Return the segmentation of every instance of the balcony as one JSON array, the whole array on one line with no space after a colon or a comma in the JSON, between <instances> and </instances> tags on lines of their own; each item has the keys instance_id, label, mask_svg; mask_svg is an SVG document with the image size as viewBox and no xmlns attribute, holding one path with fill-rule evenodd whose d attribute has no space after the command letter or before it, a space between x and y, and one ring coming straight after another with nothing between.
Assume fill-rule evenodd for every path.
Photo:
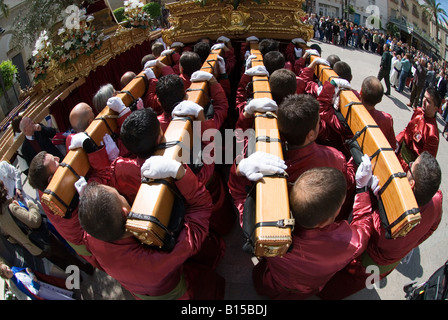
<instances>
[{"instance_id":1,"label":"balcony","mask_svg":"<svg viewBox=\"0 0 448 320\"><path fill-rule=\"evenodd\" d=\"M391 18L389 21L395 24L403 31L409 34L413 33L413 35L425 42L435 49L436 51L440 51L440 47L438 43L432 38L427 34L424 32L417 26L401 19Z\"/></svg>"}]
</instances>

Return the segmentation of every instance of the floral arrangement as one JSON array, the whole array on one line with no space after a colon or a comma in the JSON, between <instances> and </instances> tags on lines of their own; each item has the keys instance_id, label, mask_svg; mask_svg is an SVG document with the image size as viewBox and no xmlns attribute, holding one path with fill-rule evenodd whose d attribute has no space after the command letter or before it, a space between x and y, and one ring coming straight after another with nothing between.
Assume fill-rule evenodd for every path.
<instances>
[{"instance_id":1,"label":"floral arrangement","mask_svg":"<svg viewBox=\"0 0 448 320\"><path fill-rule=\"evenodd\" d=\"M102 41L104 38L104 34L96 31L94 26L88 24L95 18L92 16L85 16L85 9L79 10L79 23L76 27L68 28L62 28L58 30L58 35L60 39L53 49L53 59L60 64L77 61L75 60L81 55L89 55L96 49L100 48Z\"/></svg>"},{"instance_id":2,"label":"floral arrangement","mask_svg":"<svg viewBox=\"0 0 448 320\"><path fill-rule=\"evenodd\" d=\"M149 28L152 24L152 20L149 14L143 10L144 4L138 0L129 0L124 2L124 15L125 19L128 23L128 27Z\"/></svg>"},{"instance_id":3,"label":"floral arrangement","mask_svg":"<svg viewBox=\"0 0 448 320\"><path fill-rule=\"evenodd\" d=\"M100 47L104 38L104 34L96 31L94 26L89 24L95 17L85 15L85 9L81 9L77 14L76 24L71 25L70 27L61 28L57 31L59 39L54 45L49 39L48 31L42 31L35 44L32 54L35 60L32 67L34 74L34 78L37 80L45 78L48 67L53 62L64 65L75 61L80 55L88 55Z\"/></svg>"},{"instance_id":4,"label":"floral arrangement","mask_svg":"<svg viewBox=\"0 0 448 320\"><path fill-rule=\"evenodd\" d=\"M47 69L50 65L51 57L53 49L51 41L50 42L46 29L40 33L39 37L36 41L34 50L32 51L32 55L35 60L32 66L32 70L34 71L34 78L38 79L44 77Z\"/></svg>"}]
</instances>

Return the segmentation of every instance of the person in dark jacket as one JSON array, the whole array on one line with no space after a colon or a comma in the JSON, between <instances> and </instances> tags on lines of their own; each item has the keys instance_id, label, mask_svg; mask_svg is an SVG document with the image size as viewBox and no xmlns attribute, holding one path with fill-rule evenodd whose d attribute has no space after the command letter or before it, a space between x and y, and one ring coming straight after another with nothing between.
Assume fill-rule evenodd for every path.
<instances>
[{"instance_id":1,"label":"person in dark jacket","mask_svg":"<svg viewBox=\"0 0 448 320\"><path fill-rule=\"evenodd\" d=\"M22 153L28 165L29 166L33 158L41 151L45 151L63 160L64 156L58 148L52 143L52 139L57 132L55 128L44 126L44 125L35 123L31 118L27 117L23 117L20 123L20 130L25 134L25 139L22 145Z\"/></svg>"},{"instance_id":2,"label":"person in dark jacket","mask_svg":"<svg viewBox=\"0 0 448 320\"><path fill-rule=\"evenodd\" d=\"M385 43L384 47L384 51L382 55L380 66L380 69L377 77L380 81L384 78L386 84L386 88L387 90L385 94L386 95L390 95L390 75L392 56L390 52L390 45Z\"/></svg>"}]
</instances>

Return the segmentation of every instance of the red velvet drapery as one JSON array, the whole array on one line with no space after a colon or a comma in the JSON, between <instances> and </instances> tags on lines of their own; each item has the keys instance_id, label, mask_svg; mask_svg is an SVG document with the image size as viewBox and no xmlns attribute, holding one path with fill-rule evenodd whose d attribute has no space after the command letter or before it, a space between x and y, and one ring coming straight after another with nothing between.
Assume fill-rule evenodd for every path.
<instances>
[{"instance_id":1,"label":"red velvet drapery","mask_svg":"<svg viewBox=\"0 0 448 320\"><path fill-rule=\"evenodd\" d=\"M146 55L151 53L151 46L154 40L148 40L139 45L137 45L127 51L112 59L104 66L97 67L97 69L89 74L84 84L75 90L65 99L57 102L50 107L50 113L54 118L60 131L63 132L70 129L69 116L70 112L75 105L80 102L85 102L92 106L92 99L94 95L102 85L109 83L113 85L116 90L121 90L120 83L121 76L127 71L132 71L137 74L141 72L141 59Z\"/></svg>"}]
</instances>

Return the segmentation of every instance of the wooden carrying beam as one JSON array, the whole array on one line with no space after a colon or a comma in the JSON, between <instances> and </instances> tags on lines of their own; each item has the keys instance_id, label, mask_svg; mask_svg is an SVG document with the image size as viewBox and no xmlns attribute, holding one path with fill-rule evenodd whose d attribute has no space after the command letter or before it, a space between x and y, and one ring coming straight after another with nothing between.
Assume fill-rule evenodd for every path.
<instances>
[{"instance_id":1,"label":"wooden carrying beam","mask_svg":"<svg viewBox=\"0 0 448 320\"><path fill-rule=\"evenodd\" d=\"M290 215L289 200L286 177L274 176L276 177L265 177L256 184L256 205L255 224L256 228L255 233L254 254L257 256L264 256L268 257L285 255L292 241L291 233L294 222ZM264 114L256 113L255 121L256 150L273 154L283 159L283 153L278 128L276 116L271 117ZM253 84L254 98L272 98L267 76L253 76ZM252 60L252 66L263 65L263 60L257 43L251 43L251 55L255 55L258 57Z\"/></svg>"},{"instance_id":2,"label":"wooden carrying beam","mask_svg":"<svg viewBox=\"0 0 448 320\"><path fill-rule=\"evenodd\" d=\"M167 183L156 181L143 182L136 196L126 223L126 229L130 232L144 244L160 247L163 247L172 210L175 196L169 186L173 183L173 179L164 179ZM172 146L159 149L153 154L181 161L186 158L184 151L191 152L193 137L192 118L188 117L172 119L164 134L161 144L167 144ZM208 85L206 81L192 83L187 93L189 102L190 100L204 107L209 102ZM217 69L217 56L221 53L221 49L211 51L201 70L212 73Z\"/></svg>"},{"instance_id":3,"label":"wooden carrying beam","mask_svg":"<svg viewBox=\"0 0 448 320\"><path fill-rule=\"evenodd\" d=\"M90 166L86 152L81 148L69 151L54 174L47 188L42 195L41 201L47 205L52 211L56 215L63 217L73 209L71 205L73 199L77 199L77 192L74 183L78 180L80 176L84 176L88 173ZM99 146L103 138L106 133L110 134L114 133L117 128L117 113L106 106L97 116L85 131L94 141ZM126 106L130 106L134 100L143 96L147 89L147 84L146 77L143 71L142 71L117 94ZM170 57L161 57L166 63L170 62Z\"/></svg>"},{"instance_id":4,"label":"wooden carrying beam","mask_svg":"<svg viewBox=\"0 0 448 320\"><path fill-rule=\"evenodd\" d=\"M391 147L384 135L370 114L351 90L345 90L340 92L340 96L339 109L356 138L363 154L367 154L371 159L373 172L378 178L381 189L380 194L381 201L384 208L382 216L383 223L390 232L390 236L393 238L404 236L416 225L420 222L421 217L415 197L401 165L398 160L394 151L395 146ZM318 65L315 71L316 75L322 83L338 77L336 73L328 66Z\"/></svg>"}]
</instances>

